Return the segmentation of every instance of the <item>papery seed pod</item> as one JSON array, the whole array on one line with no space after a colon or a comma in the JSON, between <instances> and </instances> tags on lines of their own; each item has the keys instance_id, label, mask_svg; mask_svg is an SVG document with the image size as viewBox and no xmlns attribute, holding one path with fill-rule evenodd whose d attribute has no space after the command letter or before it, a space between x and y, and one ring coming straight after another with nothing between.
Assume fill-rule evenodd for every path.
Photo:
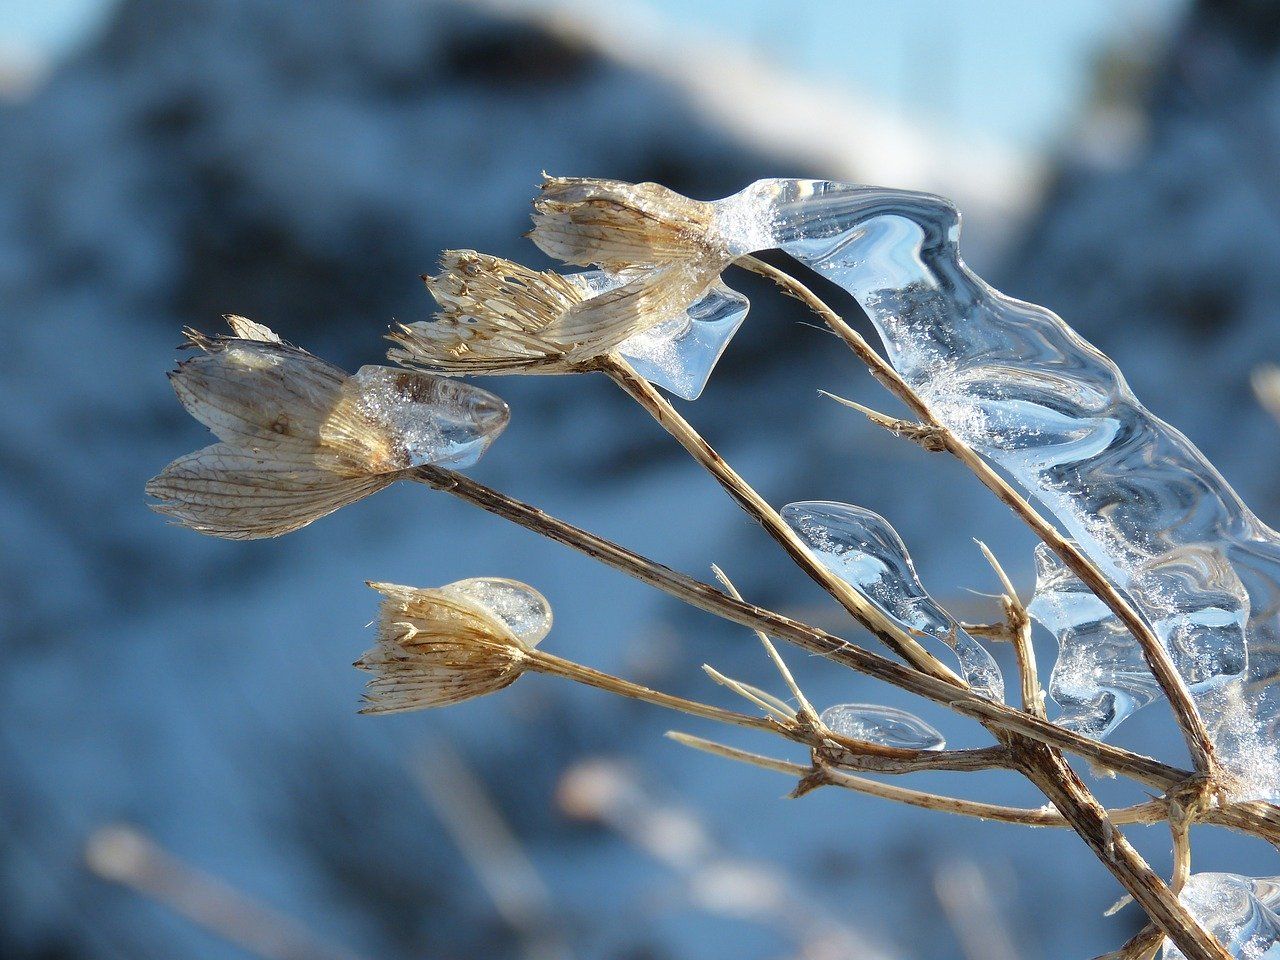
<instances>
[{"instance_id":1,"label":"papery seed pod","mask_svg":"<svg viewBox=\"0 0 1280 960\"><path fill-rule=\"evenodd\" d=\"M362 713L386 713L445 706L493 693L511 684L528 668L532 647L513 632L499 612L482 603L475 592L452 585L437 589L370 583L384 598L380 606L377 642L354 666L377 674L368 684ZM530 587L510 581L485 581L528 592L531 606L547 609L545 599Z\"/></svg>"},{"instance_id":2,"label":"papery seed pod","mask_svg":"<svg viewBox=\"0 0 1280 960\"><path fill-rule=\"evenodd\" d=\"M566 263L618 271L637 266L657 266L677 262L702 261L719 273L730 260L714 228L714 205L691 199L656 183L633 184L611 180L544 176L540 195L534 202L533 227L528 236L547 254Z\"/></svg>"},{"instance_id":3,"label":"papery seed pod","mask_svg":"<svg viewBox=\"0 0 1280 960\"><path fill-rule=\"evenodd\" d=\"M266 327L238 317L230 318L235 337L211 337L188 330L188 345L200 351L169 374L176 393L190 414L211 429L221 442L176 459L146 486L157 510L200 532L239 540L281 535L393 483L401 471L428 463L461 467L472 464L505 427L510 414L504 401L486 391L442 377L391 368L364 367L354 376L280 339Z\"/></svg>"},{"instance_id":4,"label":"papery seed pod","mask_svg":"<svg viewBox=\"0 0 1280 960\"><path fill-rule=\"evenodd\" d=\"M588 369L591 362L610 353L625 340L682 313L714 282L716 274L695 263L677 263L627 276L622 284L592 296L586 286L553 272L539 272L507 260L467 250L444 252L439 274L423 278L441 308L434 320L399 326L388 335L398 346L387 353L394 362L454 374L568 373Z\"/></svg>"}]
</instances>

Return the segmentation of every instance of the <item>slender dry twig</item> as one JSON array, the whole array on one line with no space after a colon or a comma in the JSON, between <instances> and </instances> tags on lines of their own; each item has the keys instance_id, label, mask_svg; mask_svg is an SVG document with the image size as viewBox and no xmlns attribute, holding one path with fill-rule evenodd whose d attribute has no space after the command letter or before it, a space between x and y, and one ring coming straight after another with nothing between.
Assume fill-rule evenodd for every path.
<instances>
[{"instance_id":1,"label":"slender dry twig","mask_svg":"<svg viewBox=\"0 0 1280 960\"><path fill-rule=\"evenodd\" d=\"M736 502L768 532L803 570L845 608L855 619L892 650L918 669L962 687L967 686L960 677L926 650L918 640L879 610L849 584L822 564L782 518L707 442L648 381L641 377L619 356L614 354L600 360L600 369L630 396L702 466L714 477Z\"/></svg>"},{"instance_id":2,"label":"slender dry twig","mask_svg":"<svg viewBox=\"0 0 1280 960\"><path fill-rule=\"evenodd\" d=\"M1192 697L1168 653L1144 618L1076 545L1065 537L996 471L937 417L912 386L826 303L793 276L749 255L735 263L772 281L787 294L802 302L820 317L868 367L875 378L909 408L945 451L960 461L1009 508L1109 607L1138 641L1148 665L1172 707L1198 772L1212 773L1215 768L1213 744Z\"/></svg>"},{"instance_id":3,"label":"slender dry twig","mask_svg":"<svg viewBox=\"0 0 1280 960\"><path fill-rule=\"evenodd\" d=\"M897 786L849 774L822 764L801 764L769 757L677 731L671 731L666 735L680 744L705 752L797 778L803 785L800 789L803 794L822 786L832 786L918 807L985 820L1037 827L1069 828L1069 822L1052 808L1019 808L946 796ZM1162 801L1148 801L1134 806L1109 811L1114 822L1125 824L1149 824L1162 822L1166 815Z\"/></svg>"},{"instance_id":4,"label":"slender dry twig","mask_svg":"<svg viewBox=\"0 0 1280 960\"><path fill-rule=\"evenodd\" d=\"M1163 791L1192 777L1192 773L1131 751L1087 737L964 690L851 643L839 637L777 613L731 597L706 584L557 518L456 472L433 466L421 466L405 473L405 477L447 493L580 552L709 613L754 630L760 630L907 691L950 707L956 712L1071 751L1097 765ZM1261 803L1261 809L1248 810L1237 804L1233 824L1270 822L1272 834L1280 839L1280 810Z\"/></svg>"},{"instance_id":5,"label":"slender dry twig","mask_svg":"<svg viewBox=\"0 0 1280 960\"><path fill-rule=\"evenodd\" d=\"M442 468L428 466L406 471L405 476L449 492L601 560L711 612L722 613L735 622L792 641L864 672L888 679L896 685L944 703L955 710L1027 735L1057 743L1077 739L1083 754L1129 753L1069 732L1039 718L990 701L945 681L889 660L833 636L744 603L598 537L551 518L537 510ZM1053 802L1104 863L1191 960L1220 960L1226 956L1218 945L1193 920L1166 885L1133 848L1116 833L1097 801L1061 757L1038 739L1014 739L1008 745L1020 748L1020 768ZM1146 767L1149 774L1163 765L1134 754L1123 761L1131 770Z\"/></svg>"},{"instance_id":6,"label":"slender dry twig","mask_svg":"<svg viewBox=\"0 0 1280 960\"><path fill-rule=\"evenodd\" d=\"M1031 619L1024 605L1020 600L1010 578L990 549L981 540L975 542L1002 584L1004 592L1001 598L1008 637L1013 644L1020 677L1021 699L1024 710L1041 718L1046 718L1044 695L1039 682L1034 649L1031 634Z\"/></svg>"}]
</instances>

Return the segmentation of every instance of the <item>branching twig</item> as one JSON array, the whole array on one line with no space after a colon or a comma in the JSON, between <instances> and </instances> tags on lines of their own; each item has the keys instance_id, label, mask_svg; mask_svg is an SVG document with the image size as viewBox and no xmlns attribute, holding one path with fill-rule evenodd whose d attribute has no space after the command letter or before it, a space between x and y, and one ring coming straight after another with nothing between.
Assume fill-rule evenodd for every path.
<instances>
[{"instance_id":1,"label":"branching twig","mask_svg":"<svg viewBox=\"0 0 1280 960\"><path fill-rule=\"evenodd\" d=\"M824 301L791 275L753 257L743 257L736 264L768 278L819 315L868 367L873 376L909 408L922 425L936 430L941 447L957 459L1033 530L1038 537L1111 609L1139 643L1150 668L1171 705L1198 771L1211 773L1215 768L1212 741L1185 683L1163 645L1143 617L1075 544L1066 538L980 456L936 417L913 387Z\"/></svg>"},{"instance_id":2,"label":"branching twig","mask_svg":"<svg viewBox=\"0 0 1280 960\"><path fill-rule=\"evenodd\" d=\"M601 369L646 411L702 466L708 471L746 512L760 523L802 569L834 598L861 624L889 647L918 669L962 687L966 686L961 678L926 650L915 637L885 615L850 585L823 565L774 509L742 478L727 463L649 382L638 375L620 356L611 355L601 361Z\"/></svg>"}]
</instances>

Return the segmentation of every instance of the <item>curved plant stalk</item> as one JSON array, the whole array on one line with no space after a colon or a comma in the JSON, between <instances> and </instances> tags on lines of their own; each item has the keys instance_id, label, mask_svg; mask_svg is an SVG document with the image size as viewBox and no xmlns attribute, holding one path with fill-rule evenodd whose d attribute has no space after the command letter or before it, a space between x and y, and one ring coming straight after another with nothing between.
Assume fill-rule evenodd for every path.
<instances>
[{"instance_id":1,"label":"curved plant stalk","mask_svg":"<svg viewBox=\"0 0 1280 960\"><path fill-rule=\"evenodd\" d=\"M914 667L958 686L967 686L962 678L927 651L915 637L888 618L845 581L826 568L811 552L781 517L701 436L650 383L641 377L620 356L613 354L601 360L600 369L630 396L702 466L708 471L746 512L760 523L773 539L778 542L799 567L834 598L862 625Z\"/></svg>"},{"instance_id":2,"label":"curved plant stalk","mask_svg":"<svg viewBox=\"0 0 1280 960\"><path fill-rule=\"evenodd\" d=\"M933 449L945 450L962 463L1009 508L1109 607L1140 644L1145 659L1168 699L1198 771L1211 774L1216 769L1212 741L1181 675L1147 622L1073 542L1067 539L994 469L934 415L925 402L903 377L829 306L795 277L750 255L735 262L742 267L769 279L787 294L801 301L822 319L868 367L875 378L907 406L920 423L916 425Z\"/></svg>"}]
</instances>

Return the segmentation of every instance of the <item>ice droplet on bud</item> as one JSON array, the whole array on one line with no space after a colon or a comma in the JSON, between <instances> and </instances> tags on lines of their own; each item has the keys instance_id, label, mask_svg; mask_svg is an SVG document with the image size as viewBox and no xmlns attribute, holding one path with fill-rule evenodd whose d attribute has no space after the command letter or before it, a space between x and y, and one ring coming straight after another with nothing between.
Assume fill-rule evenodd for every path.
<instances>
[{"instance_id":1,"label":"ice droplet on bud","mask_svg":"<svg viewBox=\"0 0 1280 960\"><path fill-rule=\"evenodd\" d=\"M645 380L685 400L696 400L700 396L721 356L747 315L750 303L746 297L721 283L717 283L679 315L667 318L622 342L616 349ZM593 297L622 283L617 276L600 270L570 275L570 280Z\"/></svg>"},{"instance_id":2,"label":"ice droplet on bud","mask_svg":"<svg viewBox=\"0 0 1280 960\"><path fill-rule=\"evenodd\" d=\"M1227 873L1200 873L1191 875L1180 895L1180 900L1207 931L1221 943L1231 957L1241 960L1276 960L1280 953L1280 878L1253 878ZM1184 960L1184 954L1167 939L1163 949L1162 960Z\"/></svg>"},{"instance_id":3,"label":"ice droplet on bud","mask_svg":"<svg viewBox=\"0 0 1280 960\"><path fill-rule=\"evenodd\" d=\"M443 587L442 592L465 598L485 608L496 616L528 647L535 647L550 631L553 619L550 604L540 592L518 581L502 578L487 578L481 577L461 580Z\"/></svg>"},{"instance_id":4,"label":"ice droplet on bud","mask_svg":"<svg viewBox=\"0 0 1280 960\"><path fill-rule=\"evenodd\" d=\"M408 467L427 465L467 467L475 464L509 422L508 405L494 394L465 382L429 373L378 366L363 366L351 379L351 385L357 392L357 406L360 411L387 429Z\"/></svg>"},{"instance_id":5,"label":"ice droplet on bud","mask_svg":"<svg viewBox=\"0 0 1280 960\"><path fill-rule=\"evenodd\" d=\"M1050 679L1049 694L1064 710L1054 722L1087 736L1104 739L1127 717L1159 696L1160 689L1133 637L1104 603L1043 543L1035 549L1036 587L1027 612L1056 637L1059 651Z\"/></svg>"},{"instance_id":6,"label":"ice droplet on bud","mask_svg":"<svg viewBox=\"0 0 1280 960\"><path fill-rule=\"evenodd\" d=\"M829 570L844 580L906 630L941 641L955 652L964 677L978 693L1000 702L1004 693L1002 673L988 650L961 629L954 619L931 598L921 583L903 541L888 521L874 512L858 506L835 502L812 501L788 504L782 511L783 518Z\"/></svg>"},{"instance_id":7,"label":"ice droplet on bud","mask_svg":"<svg viewBox=\"0 0 1280 960\"><path fill-rule=\"evenodd\" d=\"M869 741L887 746L918 750L942 750L945 746L945 740L939 731L923 720L907 712L887 706L851 703L832 706L822 711L819 719L834 732L850 738Z\"/></svg>"}]
</instances>

